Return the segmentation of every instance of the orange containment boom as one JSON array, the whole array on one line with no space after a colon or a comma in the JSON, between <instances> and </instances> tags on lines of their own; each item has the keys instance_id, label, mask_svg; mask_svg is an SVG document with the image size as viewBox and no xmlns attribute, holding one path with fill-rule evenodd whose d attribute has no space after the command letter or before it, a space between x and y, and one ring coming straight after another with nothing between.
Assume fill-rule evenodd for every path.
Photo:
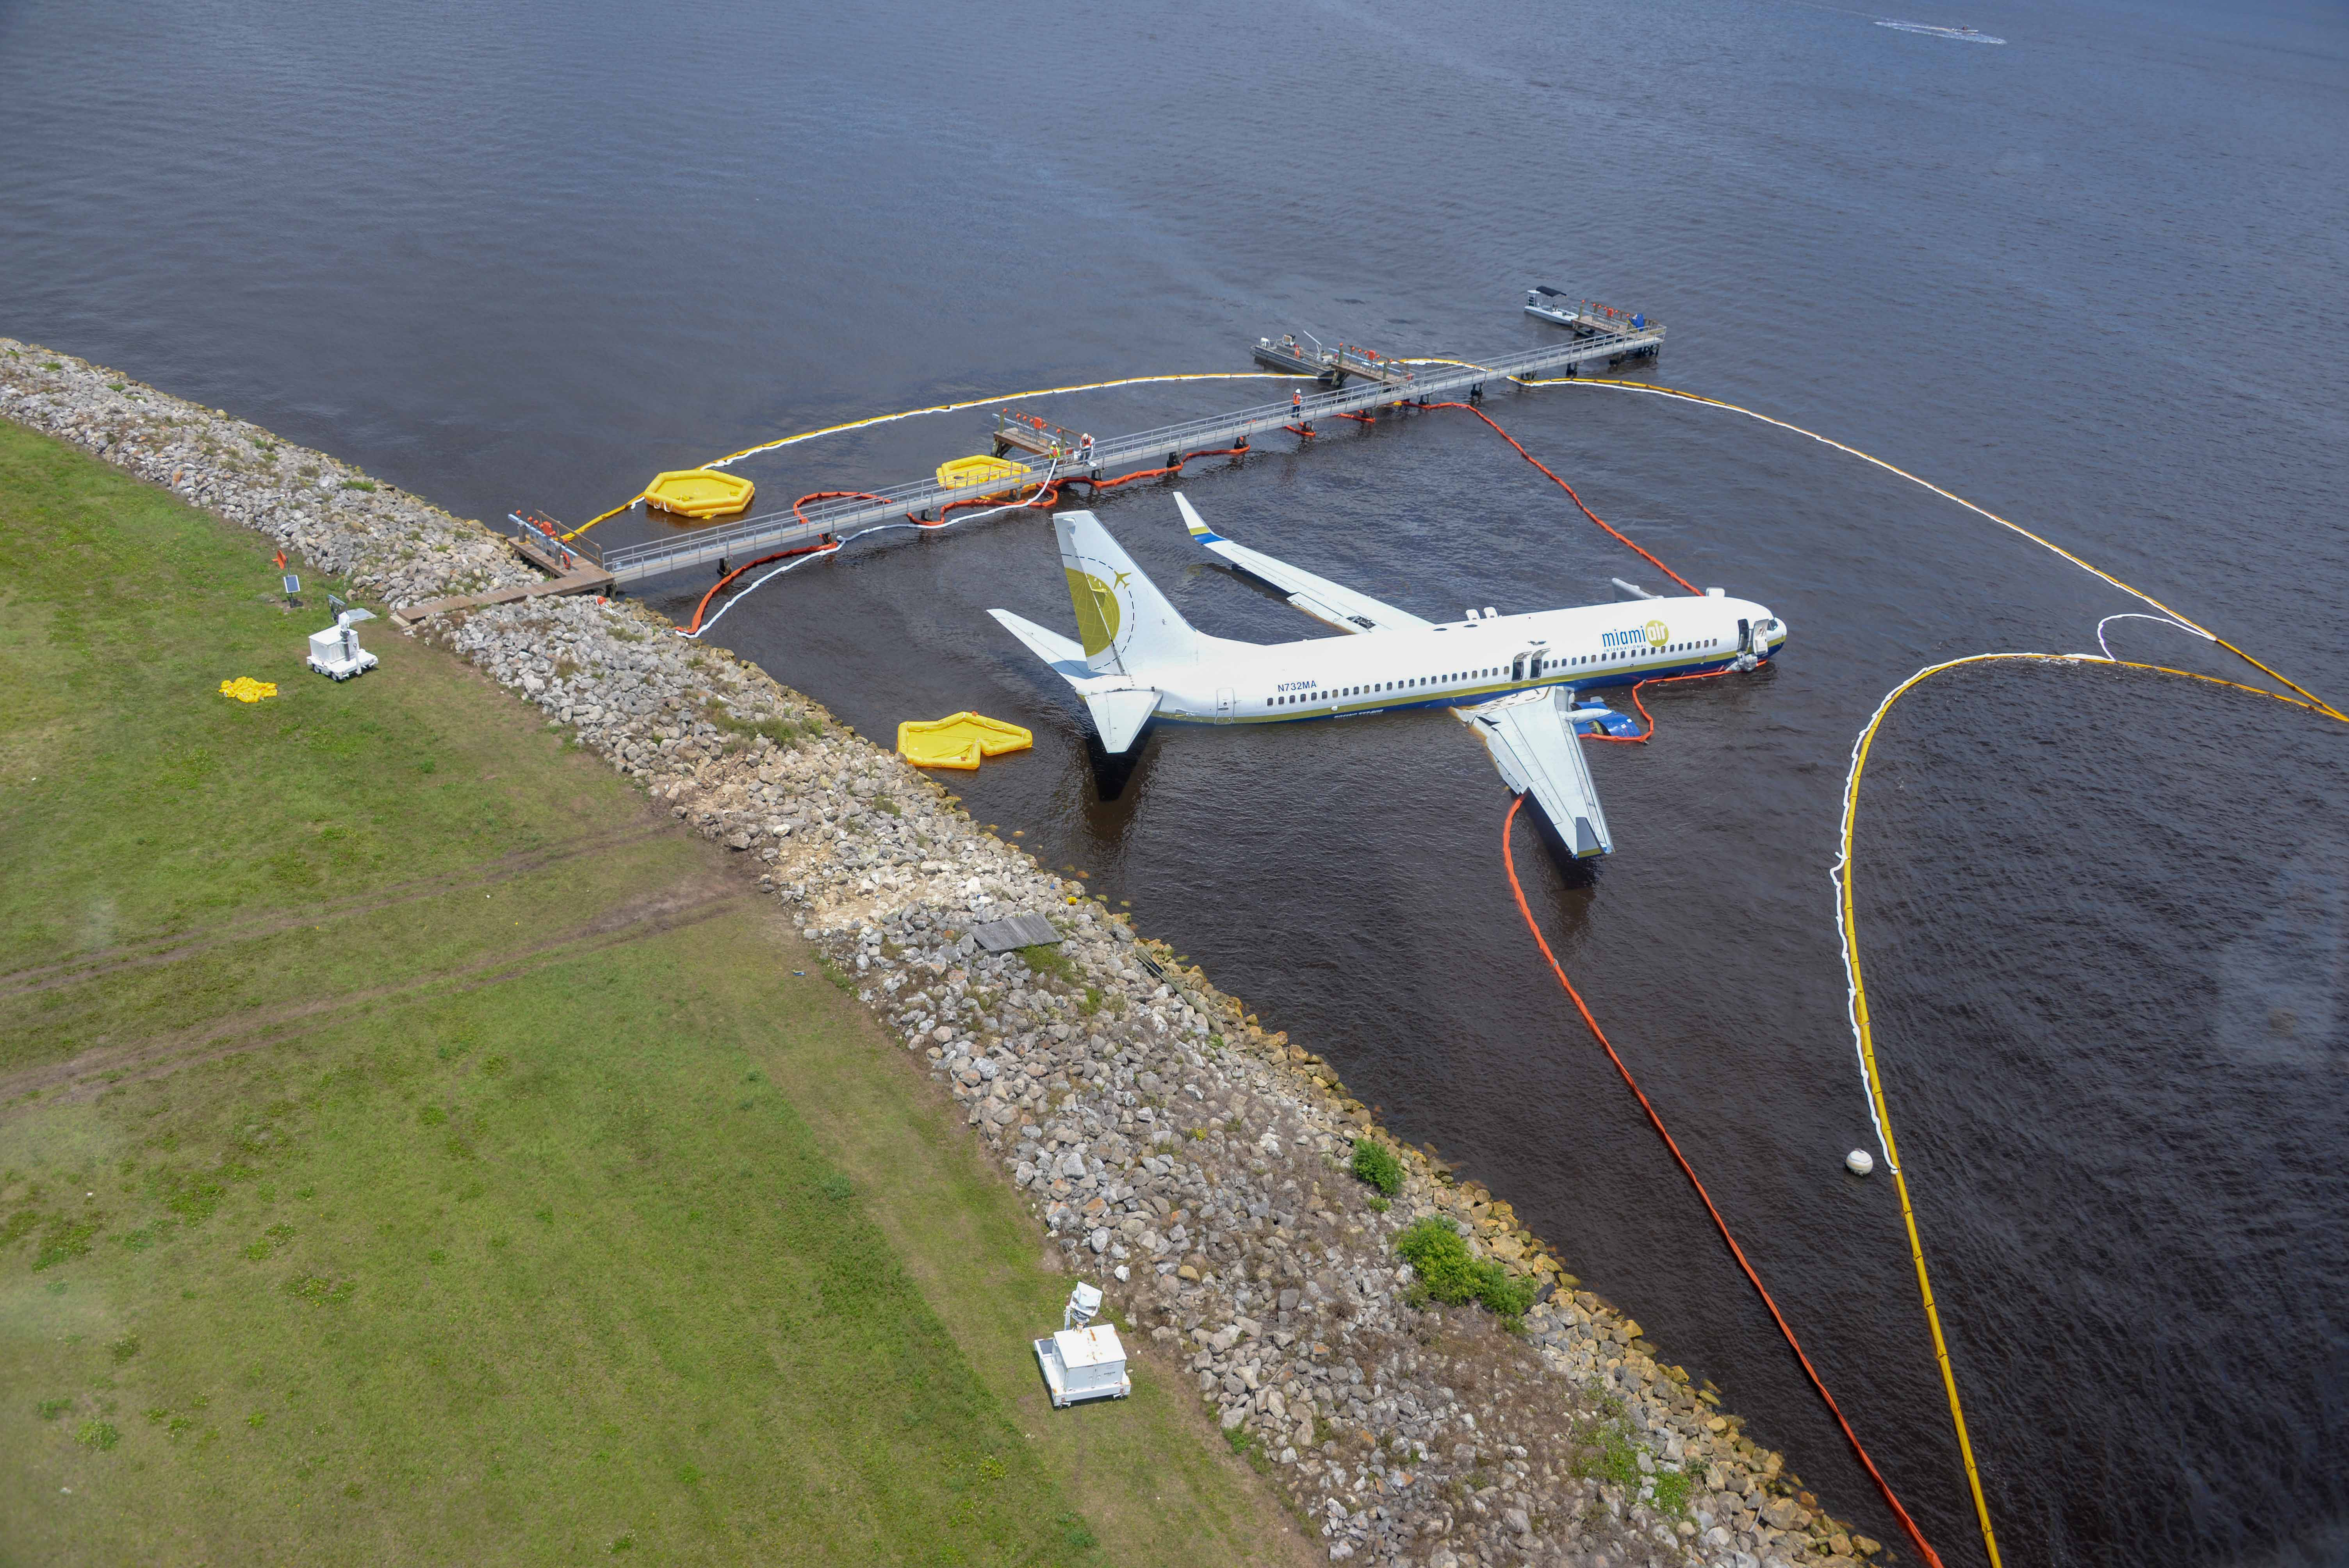
<instances>
[{"instance_id":1,"label":"orange containment boom","mask_svg":"<svg viewBox=\"0 0 2349 1568\"><path fill-rule=\"evenodd\" d=\"M977 770L982 758L1028 749L1032 746L1032 733L1026 728L966 710L935 721L905 721L898 727L897 751L905 760L917 767Z\"/></svg>"},{"instance_id":2,"label":"orange containment boom","mask_svg":"<svg viewBox=\"0 0 2349 1568\"><path fill-rule=\"evenodd\" d=\"M748 509L756 492L750 480L733 474L710 469L663 471L647 487L643 497L650 507L698 520L733 515Z\"/></svg>"}]
</instances>

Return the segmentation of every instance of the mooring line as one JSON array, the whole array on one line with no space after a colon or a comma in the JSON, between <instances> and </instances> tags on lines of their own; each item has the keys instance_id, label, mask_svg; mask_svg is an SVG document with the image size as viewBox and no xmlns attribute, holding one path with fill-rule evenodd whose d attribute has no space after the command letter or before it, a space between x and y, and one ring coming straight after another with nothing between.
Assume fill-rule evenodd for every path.
<instances>
[{"instance_id":1,"label":"mooring line","mask_svg":"<svg viewBox=\"0 0 2349 1568\"><path fill-rule=\"evenodd\" d=\"M1480 418L1515 449L1526 461L1561 488L1588 520L1642 557L1692 594L1698 594L1700 590L1644 548L1597 515L1570 485L1525 449L1523 445L1473 403L1453 402L1417 405L1427 409L1463 409Z\"/></svg>"}]
</instances>

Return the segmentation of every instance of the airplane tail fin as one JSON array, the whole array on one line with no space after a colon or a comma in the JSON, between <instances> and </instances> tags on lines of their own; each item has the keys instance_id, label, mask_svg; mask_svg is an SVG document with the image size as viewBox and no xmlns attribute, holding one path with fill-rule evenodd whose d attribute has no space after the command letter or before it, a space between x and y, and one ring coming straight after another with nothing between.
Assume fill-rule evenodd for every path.
<instances>
[{"instance_id":1,"label":"airplane tail fin","mask_svg":"<svg viewBox=\"0 0 2349 1568\"><path fill-rule=\"evenodd\" d=\"M1200 650L1201 638L1090 511L1076 511L1056 515L1054 521L1062 562L1071 593L1086 666L1096 674L1122 674L1140 677L1166 665L1195 663Z\"/></svg>"},{"instance_id":2,"label":"airplane tail fin","mask_svg":"<svg viewBox=\"0 0 2349 1568\"><path fill-rule=\"evenodd\" d=\"M989 614L1075 689L1085 704L1105 750L1115 755L1129 750L1161 700L1157 688L1113 673L1096 674L1087 665L1082 647L1076 642L1002 609L994 609Z\"/></svg>"}]
</instances>

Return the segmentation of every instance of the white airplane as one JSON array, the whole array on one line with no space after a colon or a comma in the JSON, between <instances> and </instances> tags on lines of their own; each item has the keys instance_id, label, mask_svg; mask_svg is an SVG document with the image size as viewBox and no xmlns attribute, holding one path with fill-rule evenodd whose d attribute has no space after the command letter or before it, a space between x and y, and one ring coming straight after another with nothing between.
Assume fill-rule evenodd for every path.
<instances>
[{"instance_id":1,"label":"white airplane","mask_svg":"<svg viewBox=\"0 0 2349 1568\"><path fill-rule=\"evenodd\" d=\"M1073 641L999 608L988 612L1082 696L1107 752L1126 752L1152 717L1207 725L1340 718L1410 707L1447 707L1479 734L1511 790L1531 795L1577 859L1611 853L1611 842L1577 737L1577 727L1620 722L1606 707L1576 707L1579 692L1664 676L1759 667L1786 643L1789 629L1763 605L1709 588L1702 596L1660 598L1619 582L1637 601L1506 615L1470 609L1463 621L1433 624L1220 537L1178 492L1175 498L1192 538L1279 592L1302 612L1355 636L1261 645L1210 636L1190 626L1090 511L1061 513L1053 520L1081 638Z\"/></svg>"}]
</instances>

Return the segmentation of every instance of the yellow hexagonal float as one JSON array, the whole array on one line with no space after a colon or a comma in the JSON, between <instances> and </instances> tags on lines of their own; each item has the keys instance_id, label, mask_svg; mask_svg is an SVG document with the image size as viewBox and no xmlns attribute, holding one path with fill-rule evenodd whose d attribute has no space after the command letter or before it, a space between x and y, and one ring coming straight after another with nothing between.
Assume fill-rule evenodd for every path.
<instances>
[{"instance_id":1,"label":"yellow hexagonal float","mask_svg":"<svg viewBox=\"0 0 2349 1568\"><path fill-rule=\"evenodd\" d=\"M1029 466L1008 459L985 455L975 455L952 460L936 468L935 478L941 488L950 490L997 480L1018 480L1032 472ZM1005 491L979 499L992 500L1012 492Z\"/></svg>"},{"instance_id":2,"label":"yellow hexagonal float","mask_svg":"<svg viewBox=\"0 0 2349 1568\"><path fill-rule=\"evenodd\" d=\"M663 471L646 488L644 499L650 507L698 521L732 515L747 509L756 494L752 481L736 475L710 469Z\"/></svg>"}]
</instances>

